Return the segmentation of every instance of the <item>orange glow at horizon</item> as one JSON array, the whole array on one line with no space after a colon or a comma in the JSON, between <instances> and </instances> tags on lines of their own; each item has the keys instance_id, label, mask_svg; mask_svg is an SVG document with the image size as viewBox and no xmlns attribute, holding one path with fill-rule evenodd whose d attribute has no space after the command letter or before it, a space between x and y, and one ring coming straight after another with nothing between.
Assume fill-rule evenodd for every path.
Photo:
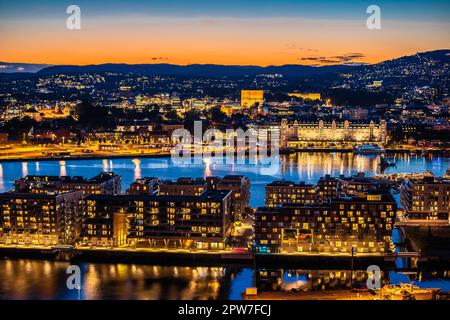
<instances>
[{"instance_id":1,"label":"orange glow at horizon","mask_svg":"<svg viewBox=\"0 0 450 320\"><path fill-rule=\"evenodd\" d=\"M336 64L323 62L334 57L358 52L361 56L351 62L374 63L424 51L443 49L450 47L445 26L436 24L385 22L382 30L369 32L362 21L323 21L284 19L250 20L236 19L150 19L139 17L134 19L126 18L115 20L100 18L93 21L86 19L83 23L81 30L67 30L61 21L0 22L0 61L11 62L84 65L89 64L114 63L151 63L192 64L258 65L309 64L317 65Z\"/></svg>"}]
</instances>

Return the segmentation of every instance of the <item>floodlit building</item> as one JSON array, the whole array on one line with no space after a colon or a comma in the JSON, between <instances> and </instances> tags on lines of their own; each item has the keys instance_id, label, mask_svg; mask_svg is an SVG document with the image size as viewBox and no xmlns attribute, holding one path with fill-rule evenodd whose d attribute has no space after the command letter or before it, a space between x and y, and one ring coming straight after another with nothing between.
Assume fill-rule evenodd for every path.
<instances>
[{"instance_id":1,"label":"floodlit building","mask_svg":"<svg viewBox=\"0 0 450 320\"><path fill-rule=\"evenodd\" d=\"M405 179L402 183L400 188L401 194L401 202L406 214L409 219L428 220L448 220L450 211L450 180L447 180L432 176L424 176L421 178L413 179L415 178Z\"/></svg>"},{"instance_id":2,"label":"floodlit building","mask_svg":"<svg viewBox=\"0 0 450 320\"><path fill-rule=\"evenodd\" d=\"M179 178L175 181L169 180L165 180L160 182L158 193L159 195L174 196L190 195L191 196L198 196L204 192L207 188L206 181L202 178Z\"/></svg>"},{"instance_id":3,"label":"floodlit building","mask_svg":"<svg viewBox=\"0 0 450 320\"><path fill-rule=\"evenodd\" d=\"M72 177L68 176L35 176L29 175L15 181L15 192L26 192L40 194L55 192L61 192L77 190L81 190L84 195L95 194L117 194L121 193L121 177L111 172L103 172L89 179L77 176Z\"/></svg>"},{"instance_id":4,"label":"floodlit building","mask_svg":"<svg viewBox=\"0 0 450 320\"><path fill-rule=\"evenodd\" d=\"M264 102L264 91L262 90L242 90L241 93L241 107L243 108L247 108L255 106L263 106Z\"/></svg>"},{"instance_id":5,"label":"floodlit building","mask_svg":"<svg viewBox=\"0 0 450 320\"><path fill-rule=\"evenodd\" d=\"M120 246L129 245L143 247L150 247L196 249L224 249L232 232L231 213L231 191L218 191L208 190L197 196L127 195L93 195L86 198L86 211L84 216L81 239L81 244L99 246Z\"/></svg>"},{"instance_id":6,"label":"floodlit building","mask_svg":"<svg viewBox=\"0 0 450 320\"><path fill-rule=\"evenodd\" d=\"M350 177L344 177L342 176L338 178L339 192L344 195L349 196L355 196L361 193L372 191L381 191L385 193L389 192L390 184L388 180L365 176L365 173L359 171L359 173Z\"/></svg>"},{"instance_id":7,"label":"floodlit building","mask_svg":"<svg viewBox=\"0 0 450 320\"><path fill-rule=\"evenodd\" d=\"M396 203L391 194L370 194L334 199L324 203L300 204L285 203L277 207L261 207L256 210L254 224L254 236L253 249L258 252L308 252L331 253L351 253L353 247L358 253L386 253L389 249L392 230L397 209Z\"/></svg>"},{"instance_id":8,"label":"floodlit building","mask_svg":"<svg viewBox=\"0 0 450 320\"><path fill-rule=\"evenodd\" d=\"M293 97L301 98L305 100L309 99L310 100L321 100L321 94L319 93L297 93L293 92L295 93L289 93L288 96Z\"/></svg>"},{"instance_id":9,"label":"floodlit building","mask_svg":"<svg viewBox=\"0 0 450 320\"><path fill-rule=\"evenodd\" d=\"M318 197L320 200L324 200L333 198L337 198L340 192L339 187L339 183L338 179L329 175L325 175L325 177L321 177L318 181L317 186L317 191Z\"/></svg>"},{"instance_id":10,"label":"floodlit building","mask_svg":"<svg viewBox=\"0 0 450 320\"><path fill-rule=\"evenodd\" d=\"M367 122L351 122L347 120L340 122L334 120L329 123L320 120L316 123L295 121L291 124L285 119L281 121L280 130L280 135L281 147L301 147L320 146L324 147L335 146L353 146L367 144L371 144L383 146L387 143L387 126L384 120L377 124L373 121Z\"/></svg>"},{"instance_id":11,"label":"floodlit building","mask_svg":"<svg viewBox=\"0 0 450 320\"><path fill-rule=\"evenodd\" d=\"M81 215L82 209L81 205L82 191L71 191L62 193L48 194L18 193L14 192L0 194L0 243L8 245L35 245L50 246L64 244L73 244L79 236L81 223Z\"/></svg>"},{"instance_id":12,"label":"floodlit building","mask_svg":"<svg viewBox=\"0 0 450 320\"><path fill-rule=\"evenodd\" d=\"M227 175L222 178L219 178L218 180L211 189L227 191L228 190L232 191L232 205L233 221L239 220L249 207L250 205L250 181L248 177L241 175Z\"/></svg>"},{"instance_id":13,"label":"floodlit building","mask_svg":"<svg viewBox=\"0 0 450 320\"><path fill-rule=\"evenodd\" d=\"M306 184L305 182L295 183L290 181L283 180L279 181L274 181L271 183L266 185L265 190L265 205L268 207L274 207L286 203L302 204L307 203L314 203L318 202L318 199L315 185L311 184Z\"/></svg>"},{"instance_id":14,"label":"floodlit building","mask_svg":"<svg viewBox=\"0 0 450 320\"><path fill-rule=\"evenodd\" d=\"M127 194L134 195L151 195L156 194L158 193L158 189L160 182L158 178L154 177L143 177L145 178L137 179L135 182L131 183L129 189L127 190Z\"/></svg>"},{"instance_id":15,"label":"floodlit building","mask_svg":"<svg viewBox=\"0 0 450 320\"><path fill-rule=\"evenodd\" d=\"M184 195L195 196L200 196L205 190L214 190L231 191L232 211L232 215L233 221L239 220L249 207L250 199L250 182L247 176L239 175L228 175L223 177L189 178L184 177L173 181L169 180L158 181L157 190L157 194L163 196L180 196ZM130 186L129 192L133 188L133 194L137 194L137 188L139 187L142 192L144 188L141 184L139 180ZM153 184L153 188L156 188L155 184L155 180L148 181L146 185Z\"/></svg>"}]
</instances>

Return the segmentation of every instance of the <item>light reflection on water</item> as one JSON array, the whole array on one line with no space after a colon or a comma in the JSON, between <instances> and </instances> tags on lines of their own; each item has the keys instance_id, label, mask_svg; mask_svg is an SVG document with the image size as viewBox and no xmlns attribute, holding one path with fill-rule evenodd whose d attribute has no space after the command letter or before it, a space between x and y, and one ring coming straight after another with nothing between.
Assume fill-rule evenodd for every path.
<instances>
[{"instance_id":1,"label":"light reflection on water","mask_svg":"<svg viewBox=\"0 0 450 320\"><path fill-rule=\"evenodd\" d=\"M362 170L368 175L377 174L379 170L380 156L364 156L347 153L301 153L283 156L279 170L269 175L262 165L238 164L224 164L212 162L177 166L168 158L113 159L50 161L28 162L0 162L0 193L13 189L14 180L28 174L66 175L91 177L102 171L112 170L122 176L122 189L126 190L137 177L156 176L162 179L174 179L180 177L201 177L210 175L223 176L230 173L247 175L251 182L251 206L256 207L264 204L264 186L274 180L283 178L296 181L303 180L309 183L313 183L326 174L335 176L343 174L348 176ZM80 294L80 299L240 299L244 289L253 285L254 273L251 268L225 267L200 267L154 266L115 264L86 264L81 264L83 285ZM0 299L78 299L78 293L66 289L66 273L67 263L44 261L18 260L0 260ZM318 283L324 286L347 286L348 277L342 278L347 271L340 271L340 277L336 277L336 272L324 270L316 272L300 270L272 270L274 275L266 280L257 277L257 286L281 286L289 288L292 279L306 281L306 285L319 288ZM442 175L450 165L450 158L413 156L406 154L400 154L393 157L398 167L388 169L386 173L403 172L421 172L429 170L438 175ZM407 282L416 278L422 281L417 283L423 287L440 287L450 292L449 274L423 274L410 278L403 274L392 272L386 276L391 283ZM362 275L360 281L365 281Z\"/></svg>"},{"instance_id":2,"label":"light reflection on water","mask_svg":"<svg viewBox=\"0 0 450 320\"><path fill-rule=\"evenodd\" d=\"M249 176L251 183L251 206L256 207L264 204L264 185L274 180L283 178L297 182L303 180L309 183L316 183L318 179L326 174L337 176L342 174L348 176L363 171L368 175L374 175L379 173L380 156L353 155L352 153L306 153L282 155L279 169L273 172L266 170L264 165L259 164L255 165L251 164L204 162L197 164L176 165L170 158L138 158L83 160L66 160L62 166L59 161L19 162L8 162L0 163L0 192L6 192L13 188L14 180L28 174L66 175L91 177L102 171L112 170L122 176L122 189L126 190L131 182L140 177L151 176L156 176L162 179L174 179L180 177L202 177L211 175L222 176L229 174L243 174ZM397 167L388 168L386 173L403 172L417 173L429 170L438 175L442 175L450 165L450 159L433 156L427 157L399 154L388 158L396 162Z\"/></svg>"},{"instance_id":3,"label":"light reflection on water","mask_svg":"<svg viewBox=\"0 0 450 320\"><path fill-rule=\"evenodd\" d=\"M196 300L240 298L240 294L248 287L252 285L253 273L250 269L243 269L235 267L217 267L159 266L128 264L99 264L83 263L79 265L82 272L82 282L80 291L67 289L66 284L67 277L66 270L68 263L51 261L33 260L7 260L0 260L0 299L86 299L90 300L107 299L127 299L150 300L166 299L173 300Z\"/></svg>"},{"instance_id":4,"label":"light reflection on water","mask_svg":"<svg viewBox=\"0 0 450 320\"><path fill-rule=\"evenodd\" d=\"M81 290L68 290L66 286L67 277L66 270L68 263L51 261L33 260L7 260L0 260L0 299L19 300L25 299L48 300L74 300L78 299L97 300L103 299L118 300L128 299L147 300L169 299L174 300L242 299L241 295L246 288L254 286L255 275L252 269L234 266L218 267L159 266L132 264L109 264L83 263L79 265L82 272ZM323 270L259 269L256 274L256 285L259 291L289 291L293 289L315 291L351 288L350 270ZM444 271L435 273L420 272L408 275L393 272L382 274L383 284L394 283L408 283L412 280L415 285L426 288L442 288L445 292L450 290L449 272ZM362 270L354 270L353 275L353 287L364 287L368 275Z\"/></svg>"}]
</instances>

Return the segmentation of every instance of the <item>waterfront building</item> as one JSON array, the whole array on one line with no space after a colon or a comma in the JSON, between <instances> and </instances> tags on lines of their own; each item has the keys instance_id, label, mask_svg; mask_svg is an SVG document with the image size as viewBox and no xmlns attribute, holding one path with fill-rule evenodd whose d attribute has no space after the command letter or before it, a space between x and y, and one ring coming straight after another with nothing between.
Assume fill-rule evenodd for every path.
<instances>
[{"instance_id":1,"label":"waterfront building","mask_svg":"<svg viewBox=\"0 0 450 320\"><path fill-rule=\"evenodd\" d=\"M158 193L158 189L160 182L158 178L154 177L145 177L141 179L137 179L135 182L131 183L129 189L127 190L127 194L134 195L151 195L156 194Z\"/></svg>"},{"instance_id":2,"label":"waterfront building","mask_svg":"<svg viewBox=\"0 0 450 320\"><path fill-rule=\"evenodd\" d=\"M199 196L206 190L219 190L232 191L232 217L234 221L239 220L249 207L250 199L250 182L247 176L240 175L227 175L222 178L218 177L194 178L180 178L174 181L168 180L160 181L158 187L158 195L174 196L183 195Z\"/></svg>"},{"instance_id":3,"label":"waterfront building","mask_svg":"<svg viewBox=\"0 0 450 320\"><path fill-rule=\"evenodd\" d=\"M345 177L341 176L337 179L339 186L339 192L344 195L351 196L355 196L361 193L364 193L370 191L375 191L377 190L385 193L389 192L390 185L389 181L384 179L372 177L367 177L364 172L360 172L350 177Z\"/></svg>"},{"instance_id":4,"label":"waterfront building","mask_svg":"<svg viewBox=\"0 0 450 320\"><path fill-rule=\"evenodd\" d=\"M253 248L259 252L308 252L331 253L351 253L353 249L360 253L384 253L388 250L397 207L396 203L391 194L368 193L357 196L333 199L326 203L299 204L285 203L277 207L261 207L256 210L254 221L254 237Z\"/></svg>"},{"instance_id":5,"label":"waterfront building","mask_svg":"<svg viewBox=\"0 0 450 320\"><path fill-rule=\"evenodd\" d=\"M81 244L92 246L113 246L118 247L126 245L145 247L180 248L191 249L223 249L228 241L232 231L231 214L231 191L206 190L200 196L132 195L91 195L85 199L86 209L82 227Z\"/></svg>"},{"instance_id":6,"label":"waterfront building","mask_svg":"<svg viewBox=\"0 0 450 320\"><path fill-rule=\"evenodd\" d=\"M300 204L309 203L315 203L319 200L317 195L316 188L313 184L305 184L305 182L296 183L289 181L283 180L278 181L274 181L265 187L265 207L274 207L286 203Z\"/></svg>"},{"instance_id":7,"label":"waterfront building","mask_svg":"<svg viewBox=\"0 0 450 320\"><path fill-rule=\"evenodd\" d=\"M264 103L264 91L262 90L241 90L241 108L247 108L256 106L257 107L262 107Z\"/></svg>"},{"instance_id":8,"label":"waterfront building","mask_svg":"<svg viewBox=\"0 0 450 320\"><path fill-rule=\"evenodd\" d=\"M425 175L419 178L406 178L402 183L400 187L401 195L401 202L406 214L409 219L420 220L449 220L450 206L450 180L447 180L437 177Z\"/></svg>"},{"instance_id":9,"label":"waterfront building","mask_svg":"<svg viewBox=\"0 0 450 320\"><path fill-rule=\"evenodd\" d=\"M249 131L253 138L257 139L258 144L265 144L269 146L273 143L280 145L281 138L280 125L276 123L252 123L247 125Z\"/></svg>"},{"instance_id":10,"label":"waterfront building","mask_svg":"<svg viewBox=\"0 0 450 320\"><path fill-rule=\"evenodd\" d=\"M322 201L327 200L325 199L337 198L339 194L339 183L338 179L327 174L325 177L321 177L318 181L317 186L317 192L318 198Z\"/></svg>"},{"instance_id":11,"label":"waterfront building","mask_svg":"<svg viewBox=\"0 0 450 320\"><path fill-rule=\"evenodd\" d=\"M95 194L117 194L121 193L121 177L111 172L103 172L89 179L77 176L72 177L68 176L59 176L29 175L15 181L15 192L25 192L41 194L56 192L55 193L76 190L81 190L84 195Z\"/></svg>"},{"instance_id":12,"label":"waterfront building","mask_svg":"<svg viewBox=\"0 0 450 320\"><path fill-rule=\"evenodd\" d=\"M170 132L166 131L149 130L147 127L141 127L133 131L100 131L88 133L85 138L87 143L95 143L99 144L99 150L104 151L129 150L130 149L143 149L156 148L167 152L173 144Z\"/></svg>"},{"instance_id":13,"label":"waterfront building","mask_svg":"<svg viewBox=\"0 0 450 320\"><path fill-rule=\"evenodd\" d=\"M64 244L73 244L79 236L81 223L81 213L82 209L81 205L82 191L70 191L61 193L49 194L43 194L21 193L13 192L0 194L0 243L8 245L37 245L50 246Z\"/></svg>"},{"instance_id":14,"label":"waterfront building","mask_svg":"<svg viewBox=\"0 0 450 320\"><path fill-rule=\"evenodd\" d=\"M217 181L212 189L227 191L228 190L232 191L232 205L233 221L240 220L249 208L250 204L250 181L248 177L241 175L227 175Z\"/></svg>"},{"instance_id":15,"label":"waterfront building","mask_svg":"<svg viewBox=\"0 0 450 320\"><path fill-rule=\"evenodd\" d=\"M380 193L389 193L390 184L388 180L372 177L367 177L361 172L356 175L349 177L345 177L342 175L337 178L332 177L328 175L319 179L317 185L309 184L305 184L305 182L301 182L297 184L293 182L284 180L275 181L265 186L265 206L270 207L275 207L284 203L298 204L323 202L340 197L351 197L376 191Z\"/></svg>"},{"instance_id":16,"label":"waterfront building","mask_svg":"<svg viewBox=\"0 0 450 320\"><path fill-rule=\"evenodd\" d=\"M183 177L178 179L174 181L170 180L165 180L160 182L159 186L158 195L175 196L181 195L198 196L201 194L207 189L207 185L206 181L202 178L187 178Z\"/></svg>"},{"instance_id":17,"label":"waterfront building","mask_svg":"<svg viewBox=\"0 0 450 320\"><path fill-rule=\"evenodd\" d=\"M297 120L290 124L286 119L282 119L280 127L280 139L281 147L291 147L298 148L315 146L313 147L348 147L366 144L371 144L383 147L387 142L387 128L386 121L382 120L377 125L374 121L366 122L351 122L347 120L340 122L333 120L330 124L320 119L317 123L307 122L298 122Z\"/></svg>"}]
</instances>

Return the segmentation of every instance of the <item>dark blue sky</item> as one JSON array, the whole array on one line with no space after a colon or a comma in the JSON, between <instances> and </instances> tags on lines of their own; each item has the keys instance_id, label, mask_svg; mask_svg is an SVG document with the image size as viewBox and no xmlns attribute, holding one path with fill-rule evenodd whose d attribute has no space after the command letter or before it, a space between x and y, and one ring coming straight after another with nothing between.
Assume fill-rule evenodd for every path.
<instances>
[{"instance_id":1,"label":"dark blue sky","mask_svg":"<svg viewBox=\"0 0 450 320\"><path fill-rule=\"evenodd\" d=\"M74 1L54 0L20 0L16 1L0 0L0 17L22 19L32 16L52 16L59 15L69 4L76 4L83 8L83 14L90 16L100 15L105 16L131 14L140 14L154 16L184 16L241 17L253 17L257 16L266 17L295 17L345 19L359 19L361 15L369 5L375 4L381 7L386 18L390 19L409 20L418 19L422 21L450 21L450 0L426 0L369 1L359 0L337 1L327 0L323 1L299 0L229 0L225 1L205 0L132 0L127 1L119 0L78 0Z\"/></svg>"}]
</instances>

